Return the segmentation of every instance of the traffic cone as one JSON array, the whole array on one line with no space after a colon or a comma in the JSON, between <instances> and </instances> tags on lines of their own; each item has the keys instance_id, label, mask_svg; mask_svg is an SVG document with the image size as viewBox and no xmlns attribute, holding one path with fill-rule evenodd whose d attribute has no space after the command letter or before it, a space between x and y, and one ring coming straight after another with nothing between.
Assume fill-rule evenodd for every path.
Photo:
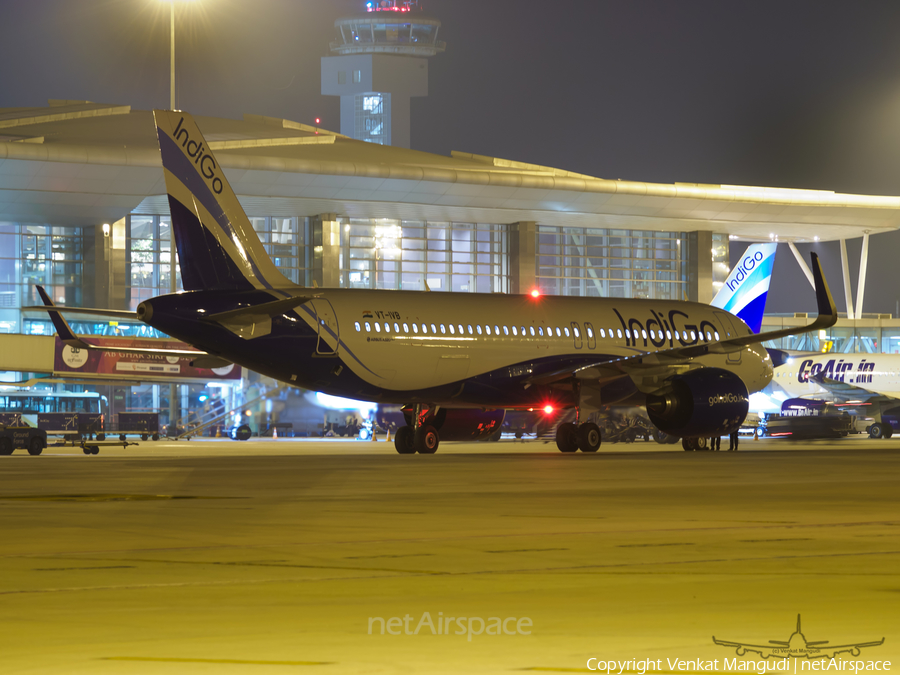
<instances>
[{"instance_id":1,"label":"traffic cone","mask_svg":"<svg viewBox=\"0 0 900 675\"><path fill-rule=\"evenodd\" d=\"M758 427L754 427L754 436L753 440L758 440Z\"/></svg>"},{"instance_id":2,"label":"traffic cone","mask_svg":"<svg viewBox=\"0 0 900 675\"><path fill-rule=\"evenodd\" d=\"M272 434L273 439L277 439L278 437L277 431L277 427L274 427L273 430L273 436Z\"/></svg>"},{"instance_id":3,"label":"traffic cone","mask_svg":"<svg viewBox=\"0 0 900 675\"><path fill-rule=\"evenodd\" d=\"M391 435L390 428L388 428L386 432L386 442L390 442L391 440Z\"/></svg>"}]
</instances>

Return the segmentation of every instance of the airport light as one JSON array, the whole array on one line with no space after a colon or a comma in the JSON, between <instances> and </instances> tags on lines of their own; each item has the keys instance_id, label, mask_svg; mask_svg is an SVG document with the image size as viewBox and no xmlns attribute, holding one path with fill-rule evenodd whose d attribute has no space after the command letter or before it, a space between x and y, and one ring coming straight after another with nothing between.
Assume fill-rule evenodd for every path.
<instances>
[{"instance_id":1,"label":"airport light","mask_svg":"<svg viewBox=\"0 0 900 675\"><path fill-rule=\"evenodd\" d=\"M168 2L170 6L170 109L175 110L175 0L161 0L164 2Z\"/></svg>"},{"instance_id":2,"label":"airport light","mask_svg":"<svg viewBox=\"0 0 900 675\"><path fill-rule=\"evenodd\" d=\"M533 289L530 293L531 297L536 298L540 297L541 293L538 289Z\"/></svg>"},{"instance_id":3,"label":"airport light","mask_svg":"<svg viewBox=\"0 0 900 675\"><path fill-rule=\"evenodd\" d=\"M545 405L543 409L544 413L549 415L549 414L553 413L554 409L552 405Z\"/></svg>"}]
</instances>

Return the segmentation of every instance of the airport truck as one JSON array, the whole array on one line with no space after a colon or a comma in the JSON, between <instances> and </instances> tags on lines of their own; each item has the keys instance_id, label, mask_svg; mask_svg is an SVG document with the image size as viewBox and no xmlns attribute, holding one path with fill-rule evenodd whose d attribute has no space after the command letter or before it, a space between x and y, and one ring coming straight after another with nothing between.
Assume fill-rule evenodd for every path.
<instances>
[{"instance_id":1,"label":"airport truck","mask_svg":"<svg viewBox=\"0 0 900 675\"><path fill-rule=\"evenodd\" d=\"M11 455L15 449L26 449L30 455L40 455L47 444L47 436L46 431L25 425L0 425L0 455Z\"/></svg>"}]
</instances>

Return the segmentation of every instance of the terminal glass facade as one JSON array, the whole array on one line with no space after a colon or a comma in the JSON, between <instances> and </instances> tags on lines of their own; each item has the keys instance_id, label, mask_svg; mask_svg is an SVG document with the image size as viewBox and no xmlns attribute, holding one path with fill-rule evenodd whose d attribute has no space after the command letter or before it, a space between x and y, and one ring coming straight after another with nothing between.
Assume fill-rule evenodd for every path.
<instances>
[{"instance_id":1,"label":"terminal glass facade","mask_svg":"<svg viewBox=\"0 0 900 675\"><path fill-rule=\"evenodd\" d=\"M45 224L10 222L0 222L0 333L19 333L24 331L20 307L41 304L34 287L36 283L43 285L55 303L76 306L83 305L83 289L85 245L83 228L53 226Z\"/></svg>"},{"instance_id":2,"label":"terminal glass facade","mask_svg":"<svg viewBox=\"0 0 900 675\"><path fill-rule=\"evenodd\" d=\"M382 145L390 145L390 118L389 111L385 109L390 107L390 93L364 93L355 96L355 112L354 116L355 128L354 138Z\"/></svg>"},{"instance_id":3,"label":"terminal glass facade","mask_svg":"<svg viewBox=\"0 0 900 675\"><path fill-rule=\"evenodd\" d=\"M680 300L687 296L688 284L686 252L687 238L685 233L677 233L591 228L575 228L538 225L536 271L537 283L543 293L555 295Z\"/></svg>"},{"instance_id":4,"label":"terminal glass facade","mask_svg":"<svg viewBox=\"0 0 900 675\"><path fill-rule=\"evenodd\" d=\"M383 219L341 219L341 257L342 285L346 288L425 290L426 286L432 291L503 293L509 292L508 247L508 226L499 224L413 221Z\"/></svg>"},{"instance_id":5,"label":"terminal glass facade","mask_svg":"<svg viewBox=\"0 0 900 675\"><path fill-rule=\"evenodd\" d=\"M171 276L172 234L169 216L130 215L126 220L126 261L130 283L129 292L129 308L135 311L140 302L159 295L182 289L180 270L176 269L175 287L173 289Z\"/></svg>"}]
</instances>

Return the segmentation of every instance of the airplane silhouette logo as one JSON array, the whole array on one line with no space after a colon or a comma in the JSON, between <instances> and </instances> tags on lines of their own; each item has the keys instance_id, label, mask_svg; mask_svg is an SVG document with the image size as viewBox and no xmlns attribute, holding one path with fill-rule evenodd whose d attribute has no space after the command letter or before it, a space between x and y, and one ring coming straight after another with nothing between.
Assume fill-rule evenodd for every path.
<instances>
[{"instance_id":1,"label":"airplane silhouette logo","mask_svg":"<svg viewBox=\"0 0 900 675\"><path fill-rule=\"evenodd\" d=\"M758 653L763 659L772 656L783 658L793 657L797 658L804 657L808 659L825 658L834 658L836 654L848 652L853 656L859 656L861 648L883 645L884 640L841 645L830 645L828 641L808 641L801 631L801 618L798 613L796 630L787 641L770 640L768 645L759 645L715 639L713 635L713 642L717 645L736 648L736 654L741 657L748 652Z\"/></svg>"}]
</instances>

